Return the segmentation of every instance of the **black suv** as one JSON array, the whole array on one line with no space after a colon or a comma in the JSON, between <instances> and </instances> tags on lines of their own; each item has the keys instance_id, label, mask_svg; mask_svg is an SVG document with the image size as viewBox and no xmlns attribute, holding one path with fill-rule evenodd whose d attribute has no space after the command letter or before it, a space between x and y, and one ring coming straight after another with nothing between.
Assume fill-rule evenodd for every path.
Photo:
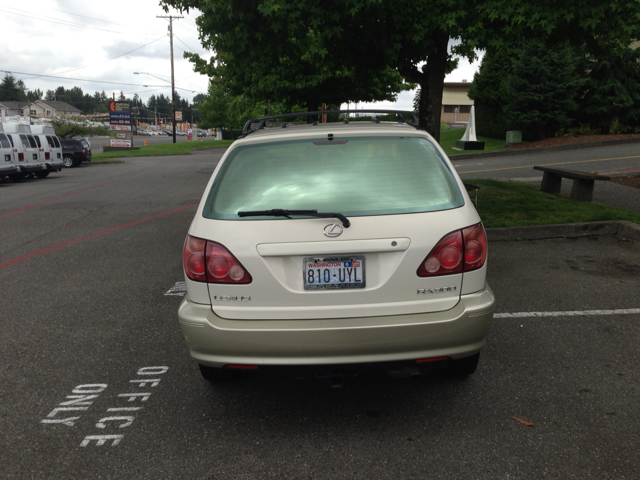
<instances>
[{"instance_id":1,"label":"black suv","mask_svg":"<svg viewBox=\"0 0 640 480\"><path fill-rule=\"evenodd\" d=\"M62 146L63 162L65 167L69 168L78 166L82 161L91 161L91 148L88 142L83 139L68 139L60 138L60 142Z\"/></svg>"}]
</instances>

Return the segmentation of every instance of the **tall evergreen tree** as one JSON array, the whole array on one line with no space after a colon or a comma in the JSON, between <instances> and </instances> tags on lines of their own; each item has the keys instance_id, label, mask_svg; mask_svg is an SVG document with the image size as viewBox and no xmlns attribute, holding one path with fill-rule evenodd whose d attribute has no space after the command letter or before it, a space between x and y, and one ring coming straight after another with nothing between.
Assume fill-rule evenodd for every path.
<instances>
[{"instance_id":1,"label":"tall evergreen tree","mask_svg":"<svg viewBox=\"0 0 640 480\"><path fill-rule=\"evenodd\" d=\"M561 128L570 125L578 110L577 98L582 86L585 82L578 65L580 57L576 53L575 49L566 44L550 50L544 43L537 41L530 41L519 50L519 55L513 60L512 71L505 84L507 100L503 107L506 121L516 129L525 131L533 138L543 138L548 135L552 135Z\"/></svg>"}]
</instances>

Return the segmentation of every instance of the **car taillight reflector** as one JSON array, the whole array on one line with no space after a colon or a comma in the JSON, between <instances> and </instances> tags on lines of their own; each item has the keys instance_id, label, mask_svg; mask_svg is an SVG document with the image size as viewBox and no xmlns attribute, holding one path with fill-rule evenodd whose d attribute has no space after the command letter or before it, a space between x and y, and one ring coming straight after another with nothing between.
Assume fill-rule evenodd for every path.
<instances>
[{"instance_id":1,"label":"car taillight reflector","mask_svg":"<svg viewBox=\"0 0 640 480\"><path fill-rule=\"evenodd\" d=\"M232 254L223 246L217 243L208 241L187 235L183 250L183 266L187 277L192 280L201 282L235 284L249 284L253 279Z\"/></svg>"},{"instance_id":2,"label":"car taillight reflector","mask_svg":"<svg viewBox=\"0 0 640 480\"><path fill-rule=\"evenodd\" d=\"M487 244L485 231L481 223L448 234L435 246L418 268L417 275L421 277L445 275L470 271L480 268L484 265L486 258Z\"/></svg>"}]
</instances>

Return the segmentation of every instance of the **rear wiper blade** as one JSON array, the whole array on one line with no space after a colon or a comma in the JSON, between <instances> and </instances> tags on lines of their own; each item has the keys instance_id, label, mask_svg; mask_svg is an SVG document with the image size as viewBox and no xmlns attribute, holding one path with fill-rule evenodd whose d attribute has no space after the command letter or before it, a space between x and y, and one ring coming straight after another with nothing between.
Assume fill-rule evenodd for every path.
<instances>
[{"instance_id":1,"label":"rear wiper blade","mask_svg":"<svg viewBox=\"0 0 640 480\"><path fill-rule=\"evenodd\" d=\"M307 216L311 216L319 218L338 218L342 222L344 227L347 228L350 226L350 221L343 214L337 213L327 213L319 212L316 210L297 210L275 209L270 210L252 211L238 211L238 217L259 216L282 216L288 218L292 215Z\"/></svg>"}]
</instances>

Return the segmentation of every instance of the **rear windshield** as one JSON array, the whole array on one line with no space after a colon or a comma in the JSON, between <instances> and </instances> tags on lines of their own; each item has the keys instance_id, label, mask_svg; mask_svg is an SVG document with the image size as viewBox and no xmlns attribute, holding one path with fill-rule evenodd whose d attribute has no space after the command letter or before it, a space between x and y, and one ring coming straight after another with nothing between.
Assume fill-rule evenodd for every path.
<instances>
[{"instance_id":1,"label":"rear windshield","mask_svg":"<svg viewBox=\"0 0 640 480\"><path fill-rule=\"evenodd\" d=\"M46 136L46 137L48 144L51 148L55 148L55 145L53 139L54 138L49 135Z\"/></svg>"},{"instance_id":2,"label":"rear windshield","mask_svg":"<svg viewBox=\"0 0 640 480\"><path fill-rule=\"evenodd\" d=\"M11 148L11 145L7 137L4 133L0 133L0 144L2 148Z\"/></svg>"},{"instance_id":3,"label":"rear windshield","mask_svg":"<svg viewBox=\"0 0 640 480\"><path fill-rule=\"evenodd\" d=\"M239 217L237 212L276 209L304 210L308 209L354 216L426 212L457 208L465 203L452 173L434 146L427 139L406 137L355 137L329 141L321 139L279 142L240 147L232 151L219 172L209 193L203 215L208 218L221 219L271 219L277 217Z\"/></svg>"},{"instance_id":4,"label":"rear windshield","mask_svg":"<svg viewBox=\"0 0 640 480\"><path fill-rule=\"evenodd\" d=\"M51 138L53 139L54 143L57 148L61 148L61 145L57 136L52 136Z\"/></svg>"}]
</instances>

